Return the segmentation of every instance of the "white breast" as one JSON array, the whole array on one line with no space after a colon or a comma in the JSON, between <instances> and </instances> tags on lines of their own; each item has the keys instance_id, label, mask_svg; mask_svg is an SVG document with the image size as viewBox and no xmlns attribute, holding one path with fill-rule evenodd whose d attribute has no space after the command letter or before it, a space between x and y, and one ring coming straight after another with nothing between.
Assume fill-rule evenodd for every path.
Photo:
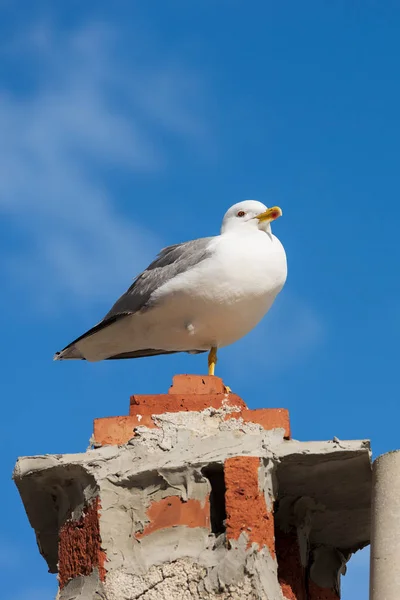
<instances>
[{"instance_id":1,"label":"white breast","mask_svg":"<svg viewBox=\"0 0 400 600\"><path fill-rule=\"evenodd\" d=\"M270 308L276 296L284 285L287 273L286 256L282 245L276 237L260 231L246 233L229 233L216 237L210 245L211 257L203 261L195 268L178 276L163 286L158 293L159 309L168 319L171 326L169 338L172 344L178 344L181 349L208 349L213 345L220 347L232 343L246 334L257 324Z\"/></svg>"}]
</instances>

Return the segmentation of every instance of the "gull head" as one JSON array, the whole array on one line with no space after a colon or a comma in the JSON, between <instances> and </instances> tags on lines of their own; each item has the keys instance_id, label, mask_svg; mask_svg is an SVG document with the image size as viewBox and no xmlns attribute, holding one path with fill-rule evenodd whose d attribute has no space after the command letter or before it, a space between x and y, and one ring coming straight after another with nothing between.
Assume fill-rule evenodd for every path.
<instances>
[{"instance_id":1,"label":"gull head","mask_svg":"<svg viewBox=\"0 0 400 600\"><path fill-rule=\"evenodd\" d=\"M271 222L282 216L282 212L280 208L276 206L268 208L259 201L251 200L246 200L233 205L228 210L225 214L222 223L221 234L233 231L249 231L249 229L258 230L271 233Z\"/></svg>"}]
</instances>

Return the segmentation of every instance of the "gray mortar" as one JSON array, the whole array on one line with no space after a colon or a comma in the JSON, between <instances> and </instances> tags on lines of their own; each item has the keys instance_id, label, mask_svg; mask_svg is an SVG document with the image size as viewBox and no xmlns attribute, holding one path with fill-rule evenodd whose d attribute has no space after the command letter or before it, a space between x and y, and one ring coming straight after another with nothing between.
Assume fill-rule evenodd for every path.
<instances>
[{"instance_id":1,"label":"gray mortar","mask_svg":"<svg viewBox=\"0 0 400 600\"><path fill-rule=\"evenodd\" d=\"M346 573L346 564L352 554L344 554L335 548L327 546L318 546L312 550L311 557L310 576L313 581L320 586L334 589L340 597L340 577Z\"/></svg>"},{"instance_id":2,"label":"gray mortar","mask_svg":"<svg viewBox=\"0 0 400 600\"><path fill-rule=\"evenodd\" d=\"M100 581L98 570L95 568L91 575L84 577L78 577L70 581L63 589L58 591L56 598L56 600L108 600L103 584Z\"/></svg>"},{"instance_id":3,"label":"gray mortar","mask_svg":"<svg viewBox=\"0 0 400 600\"><path fill-rule=\"evenodd\" d=\"M259 425L237 419L225 420L225 416L235 409L224 407L218 410L207 409L199 413L190 412L170 413L155 417L158 429L136 428L134 437L124 447L111 446L93 449L81 454L20 458L13 473L30 521L36 532L39 545L52 573L57 571L57 543L59 527L69 515L79 519L84 504L99 495L101 503L100 527L103 547L107 556L105 585L99 583L97 573L69 582L60 595L58 600L132 600L217 598L221 600L252 599L282 600L276 565L267 548L260 549L254 544L249 548L245 533L236 543L227 543L224 533L217 537L206 529L181 526L158 530L140 539L134 534L143 531L148 522L147 511L150 504L175 495L186 501L193 498L203 504L210 490L210 481L201 473L204 467L223 463L227 458L235 456L260 456L259 483L269 509L277 498L276 525L285 530L296 528L303 564L308 564L312 578L316 583L337 581L351 552L369 542L370 448L366 441L304 442L283 440L283 430L264 431Z\"/></svg>"},{"instance_id":4,"label":"gray mortar","mask_svg":"<svg viewBox=\"0 0 400 600\"><path fill-rule=\"evenodd\" d=\"M260 492L264 494L264 496L267 508L270 512L273 511L273 507L277 492L278 487L277 484L276 473L277 461L268 457L261 459L258 473L259 487Z\"/></svg>"}]
</instances>

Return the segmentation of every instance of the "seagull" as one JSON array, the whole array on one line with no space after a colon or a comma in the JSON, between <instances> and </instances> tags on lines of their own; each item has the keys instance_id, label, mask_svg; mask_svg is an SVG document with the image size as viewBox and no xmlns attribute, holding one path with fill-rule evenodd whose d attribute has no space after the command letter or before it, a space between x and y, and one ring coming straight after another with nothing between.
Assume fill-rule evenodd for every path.
<instances>
[{"instance_id":1,"label":"seagull","mask_svg":"<svg viewBox=\"0 0 400 600\"><path fill-rule=\"evenodd\" d=\"M270 208L255 200L245 200L230 207L224 216L220 235L193 240L164 248L153 262L141 273L100 322L56 354L54 360L80 359L92 362L111 359L135 358L182 352L194 354L208 351L208 375L214 375L218 349L234 343L255 327L269 310L285 283L287 275L287 264L285 251L280 241L271 231L271 223L283 214L278 205Z\"/></svg>"}]
</instances>

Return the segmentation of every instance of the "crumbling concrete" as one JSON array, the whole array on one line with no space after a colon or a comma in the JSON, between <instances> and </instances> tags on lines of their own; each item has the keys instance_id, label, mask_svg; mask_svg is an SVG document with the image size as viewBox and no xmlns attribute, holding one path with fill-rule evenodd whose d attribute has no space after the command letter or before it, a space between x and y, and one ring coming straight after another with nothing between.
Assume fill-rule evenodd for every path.
<instances>
[{"instance_id":1,"label":"crumbling concrete","mask_svg":"<svg viewBox=\"0 0 400 600\"><path fill-rule=\"evenodd\" d=\"M135 426L130 433L125 420L120 427L112 420L109 431L103 424L95 429L94 448L82 454L30 457L18 459L14 476L41 551L52 572L58 572L60 584L59 600L83 599L130 600L217 598L221 599L315 600L340 598L340 576L351 553L369 543L369 506L371 475L369 443L364 441L336 442L300 442L288 439L290 433L286 410L271 409L271 422L266 411L251 415L241 399L231 399L217 378L197 378L202 380L200 410L195 410L195 393L181 390L181 404L191 409L151 415L152 427ZM147 410L154 411L154 402L132 403L145 412L131 415L140 423ZM212 395L211 406L204 408L206 393ZM207 382L215 387L211 394Z\"/></svg>"}]
</instances>

